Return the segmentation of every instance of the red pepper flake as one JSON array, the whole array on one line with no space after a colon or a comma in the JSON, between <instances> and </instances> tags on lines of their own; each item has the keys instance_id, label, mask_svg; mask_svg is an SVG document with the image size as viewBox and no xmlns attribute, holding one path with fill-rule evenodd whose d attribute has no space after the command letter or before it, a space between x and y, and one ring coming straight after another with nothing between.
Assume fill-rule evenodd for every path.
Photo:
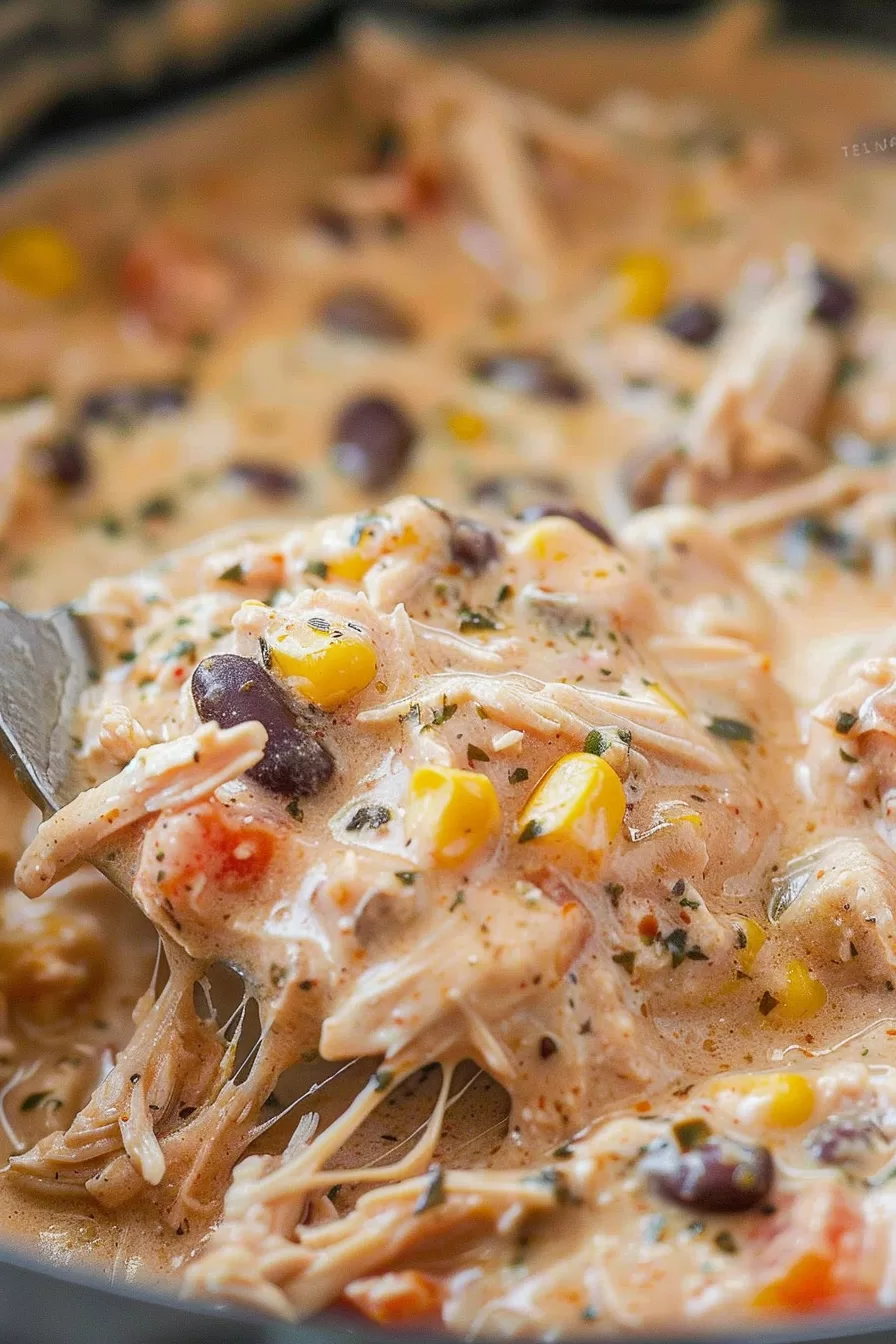
<instances>
[{"instance_id":1,"label":"red pepper flake","mask_svg":"<svg viewBox=\"0 0 896 1344\"><path fill-rule=\"evenodd\" d=\"M639 934L643 937L655 938L659 931L659 927L657 919L652 913L648 913L641 918L638 927Z\"/></svg>"}]
</instances>

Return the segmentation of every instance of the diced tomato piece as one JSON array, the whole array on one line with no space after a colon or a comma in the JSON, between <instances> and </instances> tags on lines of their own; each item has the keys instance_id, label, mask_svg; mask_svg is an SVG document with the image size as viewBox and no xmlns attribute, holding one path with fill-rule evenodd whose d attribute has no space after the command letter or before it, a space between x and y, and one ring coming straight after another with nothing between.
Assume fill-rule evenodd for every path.
<instances>
[{"instance_id":1,"label":"diced tomato piece","mask_svg":"<svg viewBox=\"0 0 896 1344\"><path fill-rule=\"evenodd\" d=\"M392 1324L413 1320L418 1323L422 1316L437 1316L443 1297L441 1283L433 1276L412 1270L385 1274L355 1281L346 1288L345 1295L364 1315L380 1324Z\"/></svg>"},{"instance_id":2,"label":"diced tomato piece","mask_svg":"<svg viewBox=\"0 0 896 1344\"><path fill-rule=\"evenodd\" d=\"M157 824L149 834L144 848L140 875L142 884L147 884L176 910L211 908L216 895L245 893L257 887L268 871L276 849L279 832L273 825L254 816L247 817L238 810L212 799Z\"/></svg>"},{"instance_id":3,"label":"diced tomato piece","mask_svg":"<svg viewBox=\"0 0 896 1344\"><path fill-rule=\"evenodd\" d=\"M124 258L120 280L122 294L131 307L143 313L160 334L182 339L217 332L232 318L237 308L241 287L241 279L234 266L199 241L170 229L157 228L138 238Z\"/></svg>"},{"instance_id":4,"label":"diced tomato piece","mask_svg":"<svg viewBox=\"0 0 896 1344\"><path fill-rule=\"evenodd\" d=\"M765 1284L755 1296L753 1304L757 1307L786 1312L790 1311L805 1312L824 1309L831 1301L840 1295L840 1289L834 1277L832 1258L817 1251L807 1251L794 1260L781 1275Z\"/></svg>"}]
</instances>

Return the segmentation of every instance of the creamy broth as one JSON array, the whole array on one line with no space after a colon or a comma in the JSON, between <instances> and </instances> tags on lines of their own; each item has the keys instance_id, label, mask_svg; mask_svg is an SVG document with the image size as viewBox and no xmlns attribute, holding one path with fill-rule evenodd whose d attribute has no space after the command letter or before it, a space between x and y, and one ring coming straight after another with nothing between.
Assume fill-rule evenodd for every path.
<instances>
[{"instance_id":1,"label":"creamy broth","mask_svg":"<svg viewBox=\"0 0 896 1344\"><path fill-rule=\"evenodd\" d=\"M374 31L353 35L351 56L266 83L112 146L34 172L0 202L3 594L28 610L78 598L100 642L103 674L84 706L81 758L94 789L41 829L5 773L2 1141L11 1163L0 1184L0 1227L57 1263L84 1262L112 1277L160 1279L290 1316L345 1298L377 1321L429 1321L472 1333L575 1333L892 1304L892 1199L884 1179L896 1140L894 880L890 769L896 418L896 170L891 150L892 68L865 55L763 46L752 5L693 33L501 36L434 57ZM86 868L65 876L125 799L146 832L134 907ZM257 1051L233 981L212 973L217 1022L203 1008L205 970L224 961L242 970L266 1028ZM399 1162L430 1135L432 1147L367 1195L361 1168ZM230 704L250 675L267 736ZM144 761L169 791L143 815Z\"/></svg>"}]
</instances>

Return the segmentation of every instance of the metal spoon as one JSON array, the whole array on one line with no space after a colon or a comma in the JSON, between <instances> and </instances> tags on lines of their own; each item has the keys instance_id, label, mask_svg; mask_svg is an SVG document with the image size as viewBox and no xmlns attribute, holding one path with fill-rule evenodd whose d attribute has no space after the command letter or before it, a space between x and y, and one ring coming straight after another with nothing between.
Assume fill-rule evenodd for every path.
<instances>
[{"instance_id":1,"label":"metal spoon","mask_svg":"<svg viewBox=\"0 0 896 1344\"><path fill-rule=\"evenodd\" d=\"M84 786L75 764L77 743L72 731L79 699L95 678L93 652L86 624L70 607L62 606L46 614L27 615L0 600L0 747L13 767L18 780L46 818L81 793ZM126 892L130 891L137 853L121 836L116 844L114 860L99 854L90 856L96 867Z\"/></svg>"}]
</instances>

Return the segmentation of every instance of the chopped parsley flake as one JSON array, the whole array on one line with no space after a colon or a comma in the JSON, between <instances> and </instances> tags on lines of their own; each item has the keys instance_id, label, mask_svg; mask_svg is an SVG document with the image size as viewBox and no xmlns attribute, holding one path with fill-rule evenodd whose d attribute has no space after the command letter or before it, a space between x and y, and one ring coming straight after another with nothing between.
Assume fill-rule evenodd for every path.
<instances>
[{"instance_id":1,"label":"chopped parsley flake","mask_svg":"<svg viewBox=\"0 0 896 1344\"><path fill-rule=\"evenodd\" d=\"M524 826L518 837L518 843L523 844L534 840L540 836L543 832L543 824L538 819L533 818Z\"/></svg>"},{"instance_id":2,"label":"chopped parsley flake","mask_svg":"<svg viewBox=\"0 0 896 1344\"><path fill-rule=\"evenodd\" d=\"M681 1152L688 1152L701 1145L707 1141L711 1135L711 1128L702 1117L689 1120L682 1121L672 1126L672 1134Z\"/></svg>"},{"instance_id":3,"label":"chopped parsley flake","mask_svg":"<svg viewBox=\"0 0 896 1344\"><path fill-rule=\"evenodd\" d=\"M221 582L240 583L245 583L245 572L242 563L236 562L220 573L217 579Z\"/></svg>"},{"instance_id":4,"label":"chopped parsley flake","mask_svg":"<svg viewBox=\"0 0 896 1344\"><path fill-rule=\"evenodd\" d=\"M358 831L364 829L378 830L387 825L391 819L392 814L390 809L380 804L374 805L364 805L357 809L346 824L346 831Z\"/></svg>"},{"instance_id":5,"label":"chopped parsley flake","mask_svg":"<svg viewBox=\"0 0 896 1344\"><path fill-rule=\"evenodd\" d=\"M587 734L583 746L584 752L601 756L606 749L607 744L602 734L598 730L594 729Z\"/></svg>"},{"instance_id":6,"label":"chopped parsley flake","mask_svg":"<svg viewBox=\"0 0 896 1344\"><path fill-rule=\"evenodd\" d=\"M461 632L488 630L495 630L499 628L496 620L486 612L474 610L464 604L459 611Z\"/></svg>"},{"instance_id":7,"label":"chopped parsley flake","mask_svg":"<svg viewBox=\"0 0 896 1344\"><path fill-rule=\"evenodd\" d=\"M527 781L529 777L529 773L527 769L523 767L517 767L508 773L508 779L511 784L516 784Z\"/></svg>"},{"instance_id":8,"label":"chopped parsley flake","mask_svg":"<svg viewBox=\"0 0 896 1344\"><path fill-rule=\"evenodd\" d=\"M707 730L714 735L725 740L732 741L753 742L755 738L755 733L752 726L738 719L714 716L707 726Z\"/></svg>"},{"instance_id":9,"label":"chopped parsley flake","mask_svg":"<svg viewBox=\"0 0 896 1344\"><path fill-rule=\"evenodd\" d=\"M836 719L835 730L838 734L847 735L858 721L858 714L848 711L841 711Z\"/></svg>"}]
</instances>

